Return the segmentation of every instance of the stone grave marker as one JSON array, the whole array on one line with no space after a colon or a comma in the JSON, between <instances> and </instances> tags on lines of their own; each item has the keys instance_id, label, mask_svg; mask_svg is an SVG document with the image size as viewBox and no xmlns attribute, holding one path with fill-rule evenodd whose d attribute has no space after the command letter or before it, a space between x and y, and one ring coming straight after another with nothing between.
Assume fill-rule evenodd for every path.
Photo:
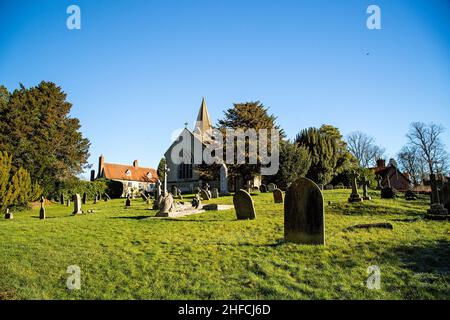
<instances>
[{"instance_id":1,"label":"stone grave marker","mask_svg":"<svg viewBox=\"0 0 450 320\"><path fill-rule=\"evenodd\" d=\"M74 215L81 214L83 213L81 209L82 204L81 203L81 196L79 194L75 194L73 198L74 200L74 209L73 213Z\"/></svg>"},{"instance_id":2,"label":"stone grave marker","mask_svg":"<svg viewBox=\"0 0 450 320\"><path fill-rule=\"evenodd\" d=\"M234 206L238 220L248 220L248 219L252 220L256 218L256 214L253 201L250 195L247 191L241 189L241 190L237 191L234 196L233 199Z\"/></svg>"},{"instance_id":3,"label":"stone grave marker","mask_svg":"<svg viewBox=\"0 0 450 320\"><path fill-rule=\"evenodd\" d=\"M277 188L273 192L274 203L283 203L283 194L281 190Z\"/></svg>"},{"instance_id":4,"label":"stone grave marker","mask_svg":"<svg viewBox=\"0 0 450 320\"><path fill-rule=\"evenodd\" d=\"M219 196L219 190L217 188L213 188L211 191L211 198L218 198Z\"/></svg>"},{"instance_id":5,"label":"stone grave marker","mask_svg":"<svg viewBox=\"0 0 450 320\"><path fill-rule=\"evenodd\" d=\"M274 183L269 183L267 186L267 191L269 192L273 192L277 187Z\"/></svg>"},{"instance_id":6,"label":"stone grave marker","mask_svg":"<svg viewBox=\"0 0 450 320\"><path fill-rule=\"evenodd\" d=\"M323 196L321 191L317 185L312 181L306 178L300 178L289 187L286 193L284 207L284 215L285 241L303 244L325 244L325 232Z\"/></svg>"},{"instance_id":7,"label":"stone grave marker","mask_svg":"<svg viewBox=\"0 0 450 320\"><path fill-rule=\"evenodd\" d=\"M41 196L40 203L40 211L39 218L42 220L46 218L46 213L44 205L44 201L45 201L43 196Z\"/></svg>"}]
</instances>

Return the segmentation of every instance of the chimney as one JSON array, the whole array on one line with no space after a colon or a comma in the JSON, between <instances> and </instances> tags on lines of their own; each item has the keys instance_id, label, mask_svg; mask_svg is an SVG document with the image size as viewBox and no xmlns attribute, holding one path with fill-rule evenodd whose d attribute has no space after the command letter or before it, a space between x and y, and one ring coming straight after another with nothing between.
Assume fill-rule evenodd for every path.
<instances>
[{"instance_id":1,"label":"chimney","mask_svg":"<svg viewBox=\"0 0 450 320\"><path fill-rule=\"evenodd\" d=\"M95 179L95 170L91 170L91 174L90 181L94 181Z\"/></svg>"},{"instance_id":2,"label":"chimney","mask_svg":"<svg viewBox=\"0 0 450 320\"><path fill-rule=\"evenodd\" d=\"M383 159L379 159L376 161L377 167L378 168L384 168L385 166L385 160Z\"/></svg>"},{"instance_id":3,"label":"chimney","mask_svg":"<svg viewBox=\"0 0 450 320\"><path fill-rule=\"evenodd\" d=\"M133 167L138 167L138 160L134 160L133 163Z\"/></svg>"},{"instance_id":4,"label":"chimney","mask_svg":"<svg viewBox=\"0 0 450 320\"><path fill-rule=\"evenodd\" d=\"M99 161L98 176L96 177L100 178L102 177L104 166L104 157L102 154L99 158Z\"/></svg>"}]
</instances>

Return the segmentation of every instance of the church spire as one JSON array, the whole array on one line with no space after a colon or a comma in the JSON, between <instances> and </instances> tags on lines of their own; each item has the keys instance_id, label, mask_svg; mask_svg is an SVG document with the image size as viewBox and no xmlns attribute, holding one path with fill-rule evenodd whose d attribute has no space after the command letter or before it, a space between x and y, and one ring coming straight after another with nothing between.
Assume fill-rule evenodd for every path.
<instances>
[{"instance_id":1,"label":"church spire","mask_svg":"<svg viewBox=\"0 0 450 320\"><path fill-rule=\"evenodd\" d=\"M202 101L201 105L194 130L195 133L204 133L211 129L212 129L212 125L206 103L205 98L203 98Z\"/></svg>"}]
</instances>

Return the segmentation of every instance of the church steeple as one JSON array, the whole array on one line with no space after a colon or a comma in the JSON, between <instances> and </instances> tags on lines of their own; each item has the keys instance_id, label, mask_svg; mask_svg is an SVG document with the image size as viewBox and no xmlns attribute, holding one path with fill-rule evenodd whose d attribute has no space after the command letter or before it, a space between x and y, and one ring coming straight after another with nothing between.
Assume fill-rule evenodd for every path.
<instances>
[{"instance_id":1,"label":"church steeple","mask_svg":"<svg viewBox=\"0 0 450 320\"><path fill-rule=\"evenodd\" d=\"M194 133L204 133L211 129L212 129L212 125L206 103L205 98L203 98L196 122L195 128L194 129Z\"/></svg>"}]
</instances>

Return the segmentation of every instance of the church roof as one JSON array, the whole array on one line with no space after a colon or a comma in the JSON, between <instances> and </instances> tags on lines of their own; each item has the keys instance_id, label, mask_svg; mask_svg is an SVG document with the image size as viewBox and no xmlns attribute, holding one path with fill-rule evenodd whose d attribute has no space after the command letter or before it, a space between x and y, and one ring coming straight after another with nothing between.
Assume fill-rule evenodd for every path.
<instances>
[{"instance_id":1,"label":"church roof","mask_svg":"<svg viewBox=\"0 0 450 320\"><path fill-rule=\"evenodd\" d=\"M110 180L119 180L134 181L143 182L156 183L158 176L156 170L152 168L140 167L135 166L131 165L113 164L109 163L104 163L103 170L103 177Z\"/></svg>"},{"instance_id":2,"label":"church roof","mask_svg":"<svg viewBox=\"0 0 450 320\"><path fill-rule=\"evenodd\" d=\"M203 98L202 101L198 115L196 122L196 124L194 130L195 133L204 133L209 130L212 129L212 124L209 115L208 109L206 103L205 98Z\"/></svg>"}]
</instances>

